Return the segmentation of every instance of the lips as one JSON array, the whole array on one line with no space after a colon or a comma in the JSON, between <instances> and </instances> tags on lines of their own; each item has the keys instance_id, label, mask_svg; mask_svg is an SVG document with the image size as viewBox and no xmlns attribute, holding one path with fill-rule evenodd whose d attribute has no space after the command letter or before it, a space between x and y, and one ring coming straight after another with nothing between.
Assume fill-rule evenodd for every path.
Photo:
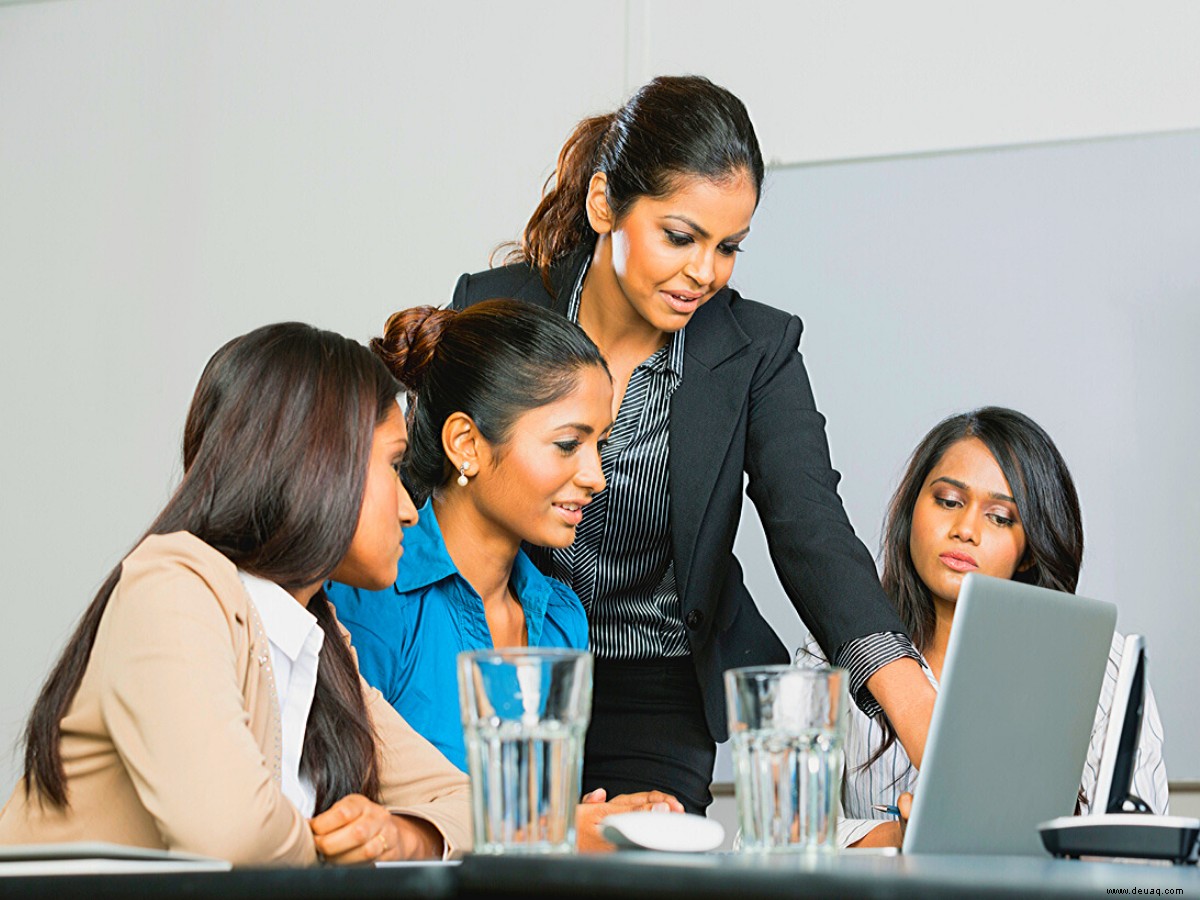
<instances>
[{"instance_id":1,"label":"lips","mask_svg":"<svg viewBox=\"0 0 1200 900\"><path fill-rule=\"evenodd\" d=\"M575 527L582 521L583 509L591 500L571 500L569 501L562 501L553 503L552 505L558 514L569 526Z\"/></svg>"},{"instance_id":2,"label":"lips","mask_svg":"<svg viewBox=\"0 0 1200 900\"><path fill-rule=\"evenodd\" d=\"M939 558L942 563L952 570L960 572L968 572L978 569L978 562L968 554L960 551L949 551L940 555Z\"/></svg>"},{"instance_id":3,"label":"lips","mask_svg":"<svg viewBox=\"0 0 1200 900\"><path fill-rule=\"evenodd\" d=\"M695 312L704 296L703 292L668 291L662 290L660 294L671 308L675 311L682 314L690 314Z\"/></svg>"}]
</instances>

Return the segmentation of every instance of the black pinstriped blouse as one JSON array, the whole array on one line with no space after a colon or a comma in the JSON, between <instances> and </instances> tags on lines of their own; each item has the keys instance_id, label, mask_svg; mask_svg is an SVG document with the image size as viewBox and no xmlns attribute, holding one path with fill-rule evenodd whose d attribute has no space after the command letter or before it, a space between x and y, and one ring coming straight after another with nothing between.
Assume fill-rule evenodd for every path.
<instances>
[{"instance_id":1,"label":"black pinstriped blouse","mask_svg":"<svg viewBox=\"0 0 1200 900\"><path fill-rule=\"evenodd\" d=\"M624 660L685 657L690 651L675 577L669 529L668 448L670 398L683 375L684 330L633 370L607 445L601 450L601 462L607 485L585 509L572 546L560 549L532 548L533 561L548 574L568 584L579 596L588 615L590 648L601 659ZM576 280L567 310L569 320L577 323L586 265Z\"/></svg>"}]
</instances>

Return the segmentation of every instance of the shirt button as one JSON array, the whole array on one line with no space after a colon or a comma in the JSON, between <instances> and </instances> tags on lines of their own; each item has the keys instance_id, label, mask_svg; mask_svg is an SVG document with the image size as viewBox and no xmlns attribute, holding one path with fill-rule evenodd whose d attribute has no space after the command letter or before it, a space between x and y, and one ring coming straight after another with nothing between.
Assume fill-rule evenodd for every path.
<instances>
[{"instance_id":1,"label":"shirt button","mask_svg":"<svg viewBox=\"0 0 1200 900\"><path fill-rule=\"evenodd\" d=\"M704 614L699 610L691 610L686 616L684 621L687 626L692 629L696 629L700 627L704 620Z\"/></svg>"}]
</instances>

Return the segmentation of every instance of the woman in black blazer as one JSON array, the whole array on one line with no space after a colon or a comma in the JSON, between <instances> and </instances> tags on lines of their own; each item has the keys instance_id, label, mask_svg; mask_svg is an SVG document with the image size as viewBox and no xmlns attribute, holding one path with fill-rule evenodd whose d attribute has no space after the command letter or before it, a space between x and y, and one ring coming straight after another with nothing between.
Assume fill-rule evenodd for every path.
<instances>
[{"instance_id":1,"label":"woman in black blazer","mask_svg":"<svg viewBox=\"0 0 1200 900\"><path fill-rule=\"evenodd\" d=\"M799 318L742 297L726 285L760 196L764 165L747 111L736 97L702 77L661 77L640 89L620 111L582 121L561 151L555 176L506 266L459 279L452 302L459 308L491 297L512 297L559 310L577 322L603 351L614 377L616 422L602 459L609 487L584 509L575 544L565 550L534 550L538 566L572 585L588 611L596 667L593 714L585 751L584 790L605 787L610 794L655 788L674 793L692 813L707 808L716 742L727 738L722 672L730 667L788 661L789 654L756 609L732 551L745 483L763 523L775 568L789 598L830 659L849 668L855 700L869 713L885 709L907 751L920 760L934 696L898 617L882 591L871 556L853 532L837 493L824 429L798 348L802 327Z\"/></svg>"}]
</instances>

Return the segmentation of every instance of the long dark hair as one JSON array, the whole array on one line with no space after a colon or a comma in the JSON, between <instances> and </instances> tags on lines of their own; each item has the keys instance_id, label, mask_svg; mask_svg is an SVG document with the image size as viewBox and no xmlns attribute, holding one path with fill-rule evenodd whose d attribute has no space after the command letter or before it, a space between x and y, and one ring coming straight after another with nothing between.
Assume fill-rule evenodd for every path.
<instances>
[{"instance_id":1,"label":"long dark hair","mask_svg":"<svg viewBox=\"0 0 1200 900\"><path fill-rule=\"evenodd\" d=\"M292 590L325 580L346 554L357 526L375 427L393 407L400 386L368 349L342 336L297 322L265 326L227 343L211 357L198 383L185 425L183 448L184 478L145 536L187 531L219 551L240 568ZM355 664L322 590L307 605L325 632L314 698L304 740L300 769L315 787L317 812L351 792L378 799L379 779L376 747ZM86 611L37 698L25 732L25 791L34 787L55 806L69 804L60 748L61 722L82 681L107 603L122 574L122 563L110 573Z\"/></svg>"},{"instance_id":2,"label":"long dark hair","mask_svg":"<svg viewBox=\"0 0 1200 900\"><path fill-rule=\"evenodd\" d=\"M404 479L420 502L449 479L453 471L442 445L442 429L449 415L459 411L471 417L485 439L494 445L504 444L516 419L524 412L560 399L575 388L580 370L592 365L609 370L597 347L579 327L551 310L514 300L499 299L481 302L461 311L424 306L398 311L388 319L383 336L371 340L371 347L416 400L409 413L409 447L404 460Z\"/></svg>"},{"instance_id":3,"label":"long dark hair","mask_svg":"<svg viewBox=\"0 0 1200 900\"><path fill-rule=\"evenodd\" d=\"M913 511L929 474L952 445L967 438L979 438L993 455L1012 491L1026 539L1025 555L1012 579L1038 586L1074 593L1082 563L1084 534L1078 495L1065 460L1047 433L1031 417L1004 407L985 407L949 417L936 425L920 442L910 457L905 472L889 504L884 524L881 581L917 648L924 651L932 639L937 621L933 598L917 572L910 551ZM864 765L872 764L896 741L895 733L885 716L880 718L885 740Z\"/></svg>"},{"instance_id":4,"label":"long dark hair","mask_svg":"<svg viewBox=\"0 0 1200 900\"><path fill-rule=\"evenodd\" d=\"M595 240L584 209L590 178L598 171L607 175L606 201L618 221L638 197L663 197L676 188L681 178L696 177L721 182L747 173L759 197L765 170L758 141L744 104L729 91L700 76L661 76L642 86L618 111L580 121L561 149L554 174L546 182L541 201L526 226L521 241L507 257L506 262L525 261L539 268L548 289L550 265L577 247Z\"/></svg>"}]
</instances>

